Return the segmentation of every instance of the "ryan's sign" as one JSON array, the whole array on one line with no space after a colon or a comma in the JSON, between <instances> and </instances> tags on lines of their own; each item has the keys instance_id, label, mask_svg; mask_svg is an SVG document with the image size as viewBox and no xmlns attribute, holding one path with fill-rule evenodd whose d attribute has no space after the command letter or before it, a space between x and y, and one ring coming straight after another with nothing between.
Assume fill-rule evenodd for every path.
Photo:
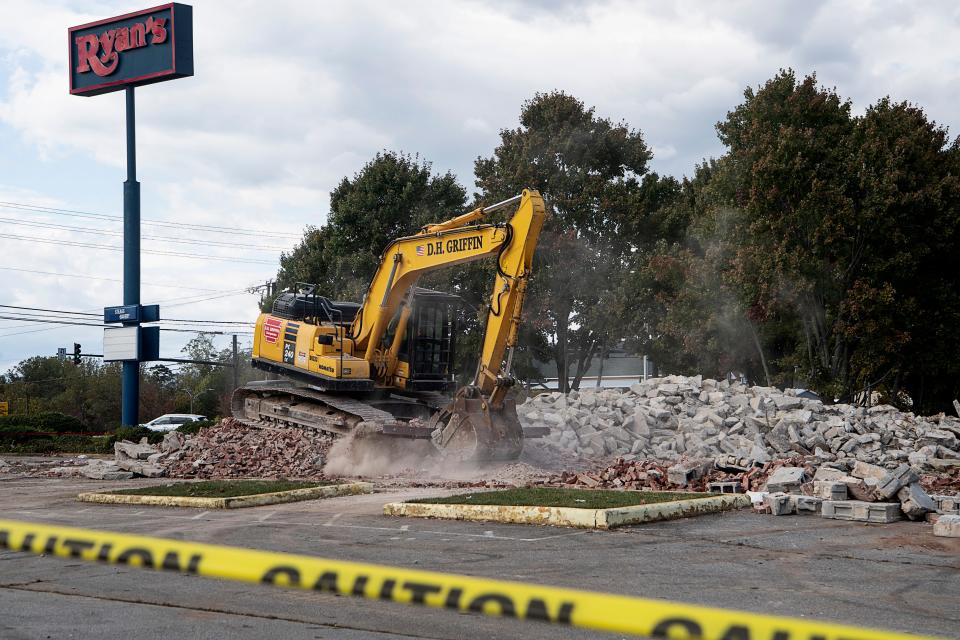
<instances>
[{"instance_id":1,"label":"ryan's sign","mask_svg":"<svg viewBox=\"0 0 960 640\"><path fill-rule=\"evenodd\" d=\"M192 7L185 4L171 3L149 9L69 28L70 92L76 95L96 95L125 88L193 75Z\"/></svg>"}]
</instances>

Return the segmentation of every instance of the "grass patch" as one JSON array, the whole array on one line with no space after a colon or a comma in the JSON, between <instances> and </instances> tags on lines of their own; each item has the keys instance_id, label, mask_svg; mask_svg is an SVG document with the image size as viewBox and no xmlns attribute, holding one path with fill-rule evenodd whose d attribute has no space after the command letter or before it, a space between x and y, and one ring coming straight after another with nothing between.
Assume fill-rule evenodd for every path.
<instances>
[{"instance_id":1,"label":"grass patch","mask_svg":"<svg viewBox=\"0 0 960 640\"><path fill-rule=\"evenodd\" d=\"M109 493L128 495L137 495L191 497L222 498L244 496L270 493L330 485L332 482L263 481L259 480L226 480L219 481L184 482L133 489L118 490Z\"/></svg>"},{"instance_id":2,"label":"grass patch","mask_svg":"<svg viewBox=\"0 0 960 640\"><path fill-rule=\"evenodd\" d=\"M644 492L609 490L592 490L538 487L540 488L522 488L485 492L469 493L446 497L421 499L408 501L415 503L446 504L467 504L509 506L535 506L568 507L590 509L602 509L651 504L673 501L710 497L717 494L701 493L659 492Z\"/></svg>"}]
</instances>

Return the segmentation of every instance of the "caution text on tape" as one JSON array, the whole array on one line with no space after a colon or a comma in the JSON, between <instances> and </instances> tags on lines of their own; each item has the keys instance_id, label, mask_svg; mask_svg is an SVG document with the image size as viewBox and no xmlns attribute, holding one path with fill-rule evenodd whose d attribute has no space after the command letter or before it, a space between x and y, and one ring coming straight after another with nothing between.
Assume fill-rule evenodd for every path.
<instances>
[{"instance_id":1,"label":"caution text on tape","mask_svg":"<svg viewBox=\"0 0 960 640\"><path fill-rule=\"evenodd\" d=\"M659 638L721 640L916 640L919 636L813 621L736 611L665 601L362 563L100 531L0 519L0 548L225 579L450 609Z\"/></svg>"}]
</instances>

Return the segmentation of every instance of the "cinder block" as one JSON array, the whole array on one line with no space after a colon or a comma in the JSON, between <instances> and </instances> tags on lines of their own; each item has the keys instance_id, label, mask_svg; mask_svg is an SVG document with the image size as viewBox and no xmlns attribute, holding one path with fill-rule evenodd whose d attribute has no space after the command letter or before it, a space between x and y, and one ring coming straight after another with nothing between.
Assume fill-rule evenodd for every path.
<instances>
[{"instance_id":1,"label":"cinder block","mask_svg":"<svg viewBox=\"0 0 960 640\"><path fill-rule=\"evenodd\" d=\"M723 482L712 482L708 484L708 490L712 493L743 493L743 485L738 481L727 481Z\"/></svg>"},{"instance_id":2,"label":"cinder block","mask_svg":"<svg viewBox=\"0 0 960 640\"><path fill-rule=\"evenodd\" d=\"M901 519L902 515L899 503L892 502L882 503L876 503L852 500L845 501L823 501L821 505L821 516L825 518L876 523L888 523Z\"/></svg>"},{"instance_id":3,"label":"cinder block","mask_svg":"<svg viewBox=\"0 0 960 640\"><path fill-rule=\"evenodd\" d=\"M785 493L779 492L764 495L764 505L769 508L771 515L788 515L795 512L796 506L792 496Z\"/></svg>"},{"instance_id":4,"label":"cinder block","mask_svg":"<svg viewBox=\"0 0 960 640\"><path fill-rule=\"evenodd\" d=\"M843 501L848 499L848 489L846 484L842 482L830 480L814 480L813 484L814 490L814 495L822 499L831 500Z\"/></svg>"},{"instance_id":5,"label":"cinder block","mask_svg":"<svg viewBox=\"0 0 960 640\"><path fill-rule=\"evenodd\" d=\"M946 537L960 538L960 515L941 515L933 526L933 532L935 536Z\"/></svg>"}]
</instances>

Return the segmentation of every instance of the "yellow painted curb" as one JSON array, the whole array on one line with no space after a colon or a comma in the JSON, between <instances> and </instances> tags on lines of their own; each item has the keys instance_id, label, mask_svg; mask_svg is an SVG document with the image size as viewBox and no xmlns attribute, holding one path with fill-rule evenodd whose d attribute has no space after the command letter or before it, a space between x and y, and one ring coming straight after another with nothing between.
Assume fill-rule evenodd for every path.
<instances>
[{"instance_id":1,"label":"yellow painted curb","mask_svg":"<svg viewBox=\"0 0 960 640\"><path fill-rule=\"evenodd\" d=\"M605 509L589 509L562 507L440 504L426 503L391 503L384 505L384 515L440 518L447 519L561 526L585 528L607 529L619 526L688 517L751 506L750 498L741 494L725 494L711 497Z\"/></svg>"},{"instance_id":2,"label":"yellow painted curb","mask_svg":"<svg viewBox=\"0 0 960 640\"><path fill-rule=\"evenodd\" d=\"M372 493L374 484L366 482L329 485L269 493L219 498L117 494L113 493L82 493L77 496L79 501L106 504L122 504L215 509L225 509L261 506L307 500L365 493Z\"/></svg>"}]
</instances>

